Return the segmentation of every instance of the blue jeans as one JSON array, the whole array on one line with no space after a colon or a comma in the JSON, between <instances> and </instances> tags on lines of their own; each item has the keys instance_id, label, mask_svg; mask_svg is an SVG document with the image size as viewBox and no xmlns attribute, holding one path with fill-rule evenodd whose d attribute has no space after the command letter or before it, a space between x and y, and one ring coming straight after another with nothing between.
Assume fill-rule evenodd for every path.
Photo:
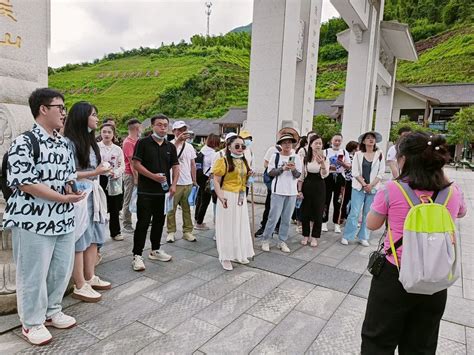
<instances>
[{"instance_id":1,"label":"blue jeans","mask_svg":"<svg viewBox=\"0 0 474 355\"><path fill-rule=\"evenodd\" d=\"M75 243L74 232L57 236L43 236L18 228L12 228L13 252L16 268L17 302L19 316L24 328L30 328L44 323L45 319L49 318L62 310L61 303L73 270Z\"/></svg>"},{"instance_id":2,"label":"blue jeans","mask_svg":"<svg viewBox=\"0 0 474 355\"><path fill-rule=\"evenodd\" d=\"M366 218L374 199L375 194L365 193L364 190L359 191L355 189L352 189L351 202L351 206L349 215L345 226L343 235L346 240L354 240L357 233L358 224L359 216L362 209L362 223L358 235L359 240L369 240L369 232L366 226Z\"/></svg>"},{"instance_id":3,"label":"blue jeans","mask_svg":"<svg viewBox=\"0 0 474 355\"><path fill-rule=\"evenodd\" d=\"M282 195L272 194L271 199L269 216L265 228L262 239L266 241L271 238L279 219L281 218L280 226L279 231L279 240L283 242L288 239L288 233L290 222L291 217L295 207L296 200L296 196L286 196Z\"/></svg>"}]
</instances>

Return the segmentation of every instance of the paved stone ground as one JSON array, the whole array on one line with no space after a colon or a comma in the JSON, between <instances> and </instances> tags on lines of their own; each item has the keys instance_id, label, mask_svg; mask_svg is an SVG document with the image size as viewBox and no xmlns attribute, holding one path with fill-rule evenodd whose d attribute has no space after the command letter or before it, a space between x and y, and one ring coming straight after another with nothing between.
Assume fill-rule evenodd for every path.
<instances>
[{"instance_id":1,"label":"paved stone ground","mask_svg":"<svg viewBox=\"0 0 474 355\"><path fill-rule=\"evenodd\" d=\"M96 304L88 304L66 297L64 303L67 313L77 317L78 326L70 330L53 330L54 340L47 346L34 348L24 341L18 328L0 336L0 353L77 353L156 354L160 353L191 354L277 353L298 354L357 354L360 348L360 334L371 277L365 270L368 254L376 247L366 248L358 245L342 246L339 242L340 236L330 232L323 235L317 248L303 247L299 244L300 238L292 226L289 246L292 251L288 256L273 248L270 253L262 253L257 245L255 260L248 266L235 265L234 272L225 272L219 264L212 232L198 233L198 243L190 243L183 240L162 247L174 257L171 263L152 262L146 258L146 272L138 273L131 270L131 235L122 242L108 241L104 248L104 259L97 269L97 274L113 283L113 289L103 293L103 300ZM447 306L441 325L438 354L474 354L474 243L472 236L474 221L472 213L458 223L462 239L462 279L449 289ZM462 186L471 211L474 203L474 173L450 170L448 174ZM16 316L0 318L3 326L18 321ZM371 236L372 244L376 244L380 235L380 231ZM260 205L257 210L259 222L262 209Z\"/></svg>"}]
</instances>

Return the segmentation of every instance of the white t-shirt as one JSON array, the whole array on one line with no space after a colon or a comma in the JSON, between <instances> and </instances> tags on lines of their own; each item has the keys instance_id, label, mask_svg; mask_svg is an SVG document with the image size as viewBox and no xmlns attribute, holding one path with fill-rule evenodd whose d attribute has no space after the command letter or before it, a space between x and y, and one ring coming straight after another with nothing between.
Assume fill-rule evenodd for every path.
<instances>
[{"instance_id":1,"label":"white t-shirt","mask_svg":"<svg viewBox=\"0 0 474 355\"><path fill-rule=\"evenodd\" d=\"M282 174L276 177L272 181L272 194L282 195L287 196L296 196L298 193L297 189L297 185L298 179L293 176L292 172L290 170L282 172ZM293 151L290 156L285 156L280 153L278 165L276 168L275 164L276 154L273 154L269 160L268 171L281 167L288 162L290 157L294 157L295 166L297 171L302 172L302 163L300 157L296 154Z\"/></svg>"},{"instance_id":2,"label":"white t-shirt","mask_svg":"<svg viewBox=\"0 0 474 355\"><path fill-rule=\"evenodd\" d=\"M182 153L178 159L180 167L180 173L177 185L189 185L193 183L191 172L191 166L192 162L196 157L196 153L192 145L186 142L185 143L185 147ZM182 146L176 146L177 152L177 156L181 152ZM177 142L174 140L170 142L174 144Z\"/></svg>"},{"instance_id":3,"label":"white t-shirt","mask_svg":"<svg viewBox=\"0 0 474 355\"><path fill-rule=\"evenodd\" d=\"M396 145L392 145L389 149L387 153L386 161L394 161L398 160L396 158L397 153L396 149Z\"/></svg>"},{"instance_id":4,"label":"white t-shirt","mask_svg":"<svg viewBox=\"0 0 474 355\"><path fill-rule=\"evenodd\" d=\"M266 153L265 152L264 160L269 161L270 161L271 158L273 154L279 151L275 145L274 145L270 147L269 147ZM291 151L291 154L295 154L295 150L293 148Z\"/></svg>"},{"instance_id":5,"label":"white t-shirt","mask_svg":"<svg viewBox=\"0 0 474 355\"><path fill-rule=\"evenodd\" d=\"M209 176L211 172L211 167L214 161L214 159L217 154L214 149L211 148L206 145L199 151L204 155L203 164L203 173L207 176Z\"/></svg>"},{"instance_id":6,"label":"white t-shirt","mask_svg":"<svg viewBox=\"0 0 474 355\"><path fill-rule=\"evenodd\" d=\"M329 162L329 166L331 174L332 173L336 172L342 174L346 173L345 172L345 168L342 165L337 163L337 160L342 160L338 157L342 155L342 159L346 164L351 164L351 161L349 153L344 149L340 147L337 151L332 148L327 148L329 149L324 150L325 155Z\"/></svg>"}]
</instances>

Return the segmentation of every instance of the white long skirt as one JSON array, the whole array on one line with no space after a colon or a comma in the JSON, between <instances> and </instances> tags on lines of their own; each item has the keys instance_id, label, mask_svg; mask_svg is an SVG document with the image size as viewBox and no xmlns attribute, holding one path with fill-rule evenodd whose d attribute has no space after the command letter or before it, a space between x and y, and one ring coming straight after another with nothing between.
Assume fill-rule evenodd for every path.
<instances>
[{"instance_id":1,"label":"white long skirt","mask_svg":"<svg viewBox=\"0 0 474 355\"><path fill-rule=\"evenodd\" d=\"M227 200L228 209L223 208L222 204L218 199L217 203L215 228L216 230L216 237L217 249L220 261L227 260L235 260L242 261L255 255L253 248L248 212L247 201L245 197L242 206L238 206L238 193L231 192L223 190L223 194Z\"/></svg>"}]
</instances>

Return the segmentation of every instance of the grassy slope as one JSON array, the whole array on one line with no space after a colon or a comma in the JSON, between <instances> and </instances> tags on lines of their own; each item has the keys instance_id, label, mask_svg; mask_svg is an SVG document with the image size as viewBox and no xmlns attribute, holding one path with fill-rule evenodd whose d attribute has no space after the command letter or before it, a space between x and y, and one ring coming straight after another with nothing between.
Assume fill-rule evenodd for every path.
<instances>
[{"instance_id":1,"label":"grassy slope","mask_svg":"<svg viewBox=\"0 0 474 355\"><path fill-rule=\"evenodd\" d=\"M111 115L119 117L129 113L134 109L151 104L160 93L171 87L182 85L188 79L193 75L199 72L207 65L208 59L193 57L155 58L139 56L103 62L93 66L82 68L67 72L55 74L49 77L50 86L62 90L66 93L68 105L80 100L87 100L96 104L102 115ZM82 88L82 93L70 93L80 88ZM89 93L84 93L84 88L89 88ZM159 70L159 75L155 77L155 70ZM95 87L97 93L90 93ZM146 76L148 71L150 76ZM138 72L140 76L136 77Z\"/></svg>"},{"instance_id":2,"label":"grassy slope","mask_svg":"<svg viewBox=\"0 0 474 355\"><path fill-rule=\"evenodd\" d=\"M134 115L144 118L156 112L164 112L173 117L198 117L205 118L218 117L225 113L230 106L246 106L248 88L249 52L241 49L227 49L221 54L204 57L188 56L164 58L140 56L103 62L92 66L50 76L50 86L66 91L68 104L81 100L89 100L97 105L102 116L111 115L118 117ZM401 62L398 67L397 80L406 83L474 82L474 25L445 33L416 44L420 50L419 61L415 63ZM334 98L343 90L346 76L347 58L329 62L319 61L316 94L316 98ZM71 93L79 88L97 89L97 93ZM137 73L141 72L140 77L122 78L123 74ZM155 69L161 73L157 78L153 76ZM144 76L147 71L151 72L151 77ZM121 75L114 79L117 72Z\"/></svg>"}]
</instances>

